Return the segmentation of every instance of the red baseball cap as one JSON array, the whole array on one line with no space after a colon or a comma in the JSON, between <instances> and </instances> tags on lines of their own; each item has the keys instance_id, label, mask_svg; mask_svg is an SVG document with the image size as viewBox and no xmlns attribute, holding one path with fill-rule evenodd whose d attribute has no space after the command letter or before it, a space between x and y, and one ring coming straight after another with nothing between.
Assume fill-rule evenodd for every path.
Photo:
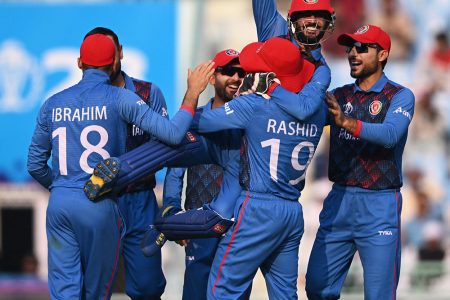
<instances>
[{"instance_id":1,"label":"red baseball cap","mask_svg":"<svg viewBox=\"0 0 450 300\"><path fill-rule=\"evenodd\" d=\"M116 53L116 48L114 43L112 39L106 35L100 34L94 34L85 38L80 48L80 59L82 63L88 65L96 67L104 66L112 64L114 61Z\"/></svg>"},{"instance_id":2,"label":"red baseball cap","mask_svg":"<svg viewBox=\"0 0 450 300\"><path fill-rule=\"evenodd\" d=\"M240 62L245 71L249 73L264 72L274 72L284 88L293 92L299 92L303 87L311 78L315 69L314 65L308 61L304 60L298 47L288 40L279 37L269 38L266 42L256 42L246 45L240 54Z\"/></svg>"},{"instance_id":3,"label":"red baseball cap","mask_svg":"<svg viewBox=\"0 0 450 300\"><path fill-rule=\"evenodd\" d=\"M348 46L352 46L356 42L368 44L375 44L379 45L383 49L389 52L391 47L391 40L388 34L379 27L372 25L364 25L356 30L353 34L347 33L340 35L337 40L340 45Z\"/></svg>"},{"instance_id":4,"label":"red baseball cap","mask_svg":"<svg viewBox=\"0 0 450 300\"><path fill-rule=\"evenodd\" d=\"M240 59L239 58L240 53L237 51L233 49L226 49L228 50L224 50L217 53L213 59L213 60L215 63L214 67L216 68L225 66L225 65L229 64L232 60L236 59Z\"/></svg>"},{"instance_id":5,"label":"red baseball cap","mask_svg":"<svg viewBox=\"0 0 450 300\"><path fill-rule=\"evenodd\" d=\"M288 12L289 17L290 16L295 12L310 11L326 11L330 13L330 14L334 14L335 13L333 8L331 5L330 0L292 0L290 8Z\"/></svg>"}]
</instances>

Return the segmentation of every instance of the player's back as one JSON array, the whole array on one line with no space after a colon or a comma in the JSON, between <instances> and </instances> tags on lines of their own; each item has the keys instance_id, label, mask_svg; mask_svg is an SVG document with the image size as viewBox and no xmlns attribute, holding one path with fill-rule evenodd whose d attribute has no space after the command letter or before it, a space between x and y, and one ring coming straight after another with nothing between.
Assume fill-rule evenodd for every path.
<instances>
[{"instance_id":1,"label":"player's back","mask_svg":"<svg viewBox=\"0 0 450 300\"><path fill-rule=\"evenodd\" d=\"M100 160L113 156L117 156L125 152L125 139L127 123L122 119L118 111L117 98L124 93L131 98L139 102L139 97L133 93L110 85L106 73L98 70L87 70L79 83L49 98L41 111L41 117L44 113L45 122L52 137L52 165L53 179L52 186L77 187L81 188L92 172L95 165Z\"/></svg>"},{"instance_id":2,"label":"player's back","mask_svg":"<svg viewBox=\"0 0 450 300\"><path fill-rule=\"evenodd\" d=\"M314 154L320 139L326 119L327 110L325 104L313 115L305 121L301 121L286 113L273 101L267 101L255 94L247 98L255 109L251 120L248 124L243 140L244 152L241 158L241 184L251 192L268 193L291 200L297 200L305 183L306 170Z\"/></svg>"}]
</instances>

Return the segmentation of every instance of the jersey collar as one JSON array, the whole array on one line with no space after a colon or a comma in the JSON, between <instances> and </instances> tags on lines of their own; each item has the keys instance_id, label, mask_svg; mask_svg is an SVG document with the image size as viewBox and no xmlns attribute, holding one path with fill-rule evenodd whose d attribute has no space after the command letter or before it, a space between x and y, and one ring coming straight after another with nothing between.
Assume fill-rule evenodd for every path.
<instances>
[{"instance_id":1,"label":"jersey collar","mask_svg":"<svg viewBox=\"0 0 450 300\"><path fill-rule=\"evenodd\" d=\"M124 88L128 90L130 90L134 92L136 91L135 85L134 85L132 77L128 76L124 71L121 71L123 77L125 82L125 84Z\"/></svg>"},{"instance_id":2,"label":"jersey collar","mask_svg":"<svg viewBox=\"0 0 450 300\"><path fill-rule=\"evenodd\" d=\"M87 69L83 71L83 80L96 81L102 81L106 82L109 81L109 77L107 73L98 69L93 69Z\"/></svg>"},{"instance_id":3,"label":"jersey collar","mask_svg":"<svg viewBox=\"0 0 450 300\"><path fill-rule=\"evenodd\" d=\"M357 84L357 80L355 81L354 86L354 93L360 92L364 93L368 93L372 92L379 93L381 92L388 81L389 81L385 74L384 75L384 71L382 75L380 78L369 90L365 91L360 88Z\"/></svg>"}]
</instances>

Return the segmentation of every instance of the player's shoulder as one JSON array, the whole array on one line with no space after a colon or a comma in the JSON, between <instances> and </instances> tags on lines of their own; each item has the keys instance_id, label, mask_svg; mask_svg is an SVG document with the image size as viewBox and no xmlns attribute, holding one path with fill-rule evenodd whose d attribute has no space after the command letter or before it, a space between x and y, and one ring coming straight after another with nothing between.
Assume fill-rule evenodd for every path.
<instances>
[{"instance_id":1,"label":"player's shoulder","mask_svg":"<svg viewBox=\"0 0 450 300\"><path fill-rule=\"evenodd\" d=\"M148 86L146 87L154 89L156 85L153 83L152 82L141 79L138 79L133 77L129 77L131 81L132 81L135 86Z\"/></svg>"},{"instance_id":2,"label":"player's shoulder","mask_svg":"<svg viewBox=\"0 0 450 300\"><path fill-rule=\"evenodd\" d=\"M163 96L162 90L161 89L158 84L157 84L153 82L135 78L134 77L130 77L124 73L125 75L129 77L129 78L133 83L136 89L138 90L139 88L144 86L150 89L150 93L153 99L154 98L158 98L162 96Z\"/></svg>"},{"instance_id":3,"label":"player's shoulder","mask_svg":"<svg viewBox=\"0 0 450 300\"><path fill-rule=\"evenodd\" d=\"M61 102L65 102L68 98L72 98L80 93L80 86L79 84L75 84L60 91L50 96L45 102L48 106L60 104Z\"/></svg>"},{"instance_id":4,"label":"player's shoulder","mask_svg":"<svg viewBox=\"0 0 450 300\"><path fill-rule=\"evenodd\" d=\"M414 97L412 90L405 86L393 81L389 79L387 83L397 90L403 94L401 95L405 95L409 96Z\"/></svg>"},{"instance_id":5,"label":"player's shoulder","mask_svg":"<svg viewBox=\"0 0 450 300\"><path fill-rule=\"evenodd\" d=\"M335 95L336 95L343 92L351 90L352 92L355 88L355 83L350 83L339 87L337 87L331 90L331 93Z\"/></svg>"}]
</instances>

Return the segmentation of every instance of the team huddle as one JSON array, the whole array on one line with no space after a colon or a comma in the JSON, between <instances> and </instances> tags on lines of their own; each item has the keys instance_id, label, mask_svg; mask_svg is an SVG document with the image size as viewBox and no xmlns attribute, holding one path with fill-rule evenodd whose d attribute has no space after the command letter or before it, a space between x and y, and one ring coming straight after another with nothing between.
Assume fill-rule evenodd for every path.
<instances>
[{"instance_id":1,"label":"team huddle","mask_svg":"<svg viewBox=\"0 0 450 300\"><path fill-rule=\"evenodd\" d=\"M50 190L46 224L48 244L48 273L51 299L110 299L121 257L124 261L126 294L133 299L160 299L167 284L161 266L161 248L168 239L186 247L186 266L182 299L250 299L253 277L259 269L265 278L269 299L297 299L299 245L304 231L303 211L300 201L308 167L313 159L325 126L330 125L330 143L328 177L334 184L325 200L319 217L320 224L309 260L306 277L306 293L309 299L338 299L354 255L358 251L364 270L364 299L395 299L400 271L401 242L400 236L402 197L402 156L414 110L414 96L410 90L390 80L383 72L392 45L389 35L376 25L366 25L336 37L346 54L354 82L329 91L331 72L321 52L321 42L330 37L335 27L335 12L329 0L292 0L286 21L277 11L275 0L253 0L253 11L259 41L250 43L239 52L233 49L222 50L210 61L204 62L188 72L187 88L180 110L169 120L164 95L156 84L130 77L121 68L123 49L116 34L108 28L98 27L87 33L81 45L78 65L84 75L79 83L47 99L40 110L28 157L28 171L39 183ZM163 206L159 209L155 194L155 172L168 166L164 185ZM197 108L198 99L209 83L214 87L214 95L206 105ZM187 173L184 207L181 202L185 173Z\"/></svg>"}]
</instances>

